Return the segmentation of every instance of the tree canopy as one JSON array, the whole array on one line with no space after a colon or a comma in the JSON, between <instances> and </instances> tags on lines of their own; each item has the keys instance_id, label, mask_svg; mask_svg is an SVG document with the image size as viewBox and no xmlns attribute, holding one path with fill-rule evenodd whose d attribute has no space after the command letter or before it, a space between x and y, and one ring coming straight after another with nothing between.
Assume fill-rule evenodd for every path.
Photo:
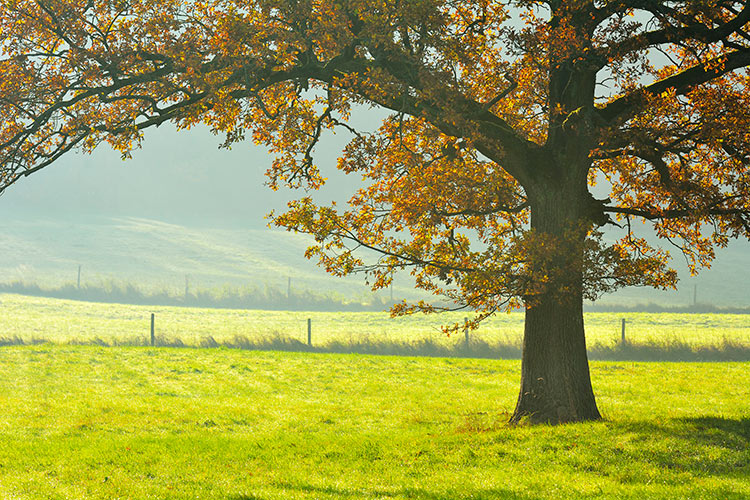
<instances>
[{"instance_id":1,"label":"tree canopy","mask_svg":"<svg viewBox=\"0 0 750 500\"><path fill-rule=\"evenodd\" d=\"M323 135L334 130L352 137L335 164L342 172L362 177L363 185L344 206L317 206L308 192L275 219L276 224L312 234L318 243L307 252L334 274L368 271L374 287L387 287L395 271L410 270L418 286L448 300L445 307L468 307L478 312L477 320L501 310L523 306L548 317L568 314L552 306L553 301L577 312L581 301L626 285L675 286L677 274L668 267L668 251L649 243L632 229L636 221L650 222L658 235L683 254L693 270L707 264L730 237L750 237L750 7L743 1L715 0L668 1L618 0L326 0L1 0L2 58L0 62L0 190L49 165L73 148L89 151L106 141L126 157L148 128L170 120L183 130L203 122L225 138L225 147L249 138L268 147L276 157L268 174L271 187L319 188L334 160L315 157L315 147ZM598 418L596 408L582 412L555 399L554 408L517 408L517 416L540 414L545 422ZM385 108L389 116L371 130L355 130L349 117L367 107ZM583 333L582 320L571 319L549 328ZM395 313L441 309L433 304L396 305ZM557 333L542 337L552 351L569 349ZM610 227L618 234L616 242L602 236ZM374 250L379 257L367 259L358 249ZM540 400L541 389L525 391Z\"/></svg>"}]
</instances>

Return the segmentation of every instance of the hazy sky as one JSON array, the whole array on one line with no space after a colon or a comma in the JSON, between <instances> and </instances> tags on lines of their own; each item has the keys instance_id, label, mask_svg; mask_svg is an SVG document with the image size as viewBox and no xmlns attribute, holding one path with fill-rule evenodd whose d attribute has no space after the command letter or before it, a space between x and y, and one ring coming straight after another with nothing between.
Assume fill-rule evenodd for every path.
<instances>
[{"instance_id":1,"label":"hazy sky","mask_svg":"<svg viewBox=\"0 0 750 500\"><path fill-rule=\"evenodd\" d=\"M201 127L178 133L170 124L147 132L142 148L133 152L133 158L125 161L107 146L101 146L91 155L77 153L69 154L56 163L10 187L0 198L0 208L5 214L24 213L42 216L59 216L74 217L79 214L128 215L185 223L195 223L225 226L262 227L268 222L263 217L269 210L283 208L288 199L301 196L300 192L285 191L275 192L266 187L264 173L271 164L271 158L263 147L247 142L236 144L232 150L219 149L222 138ZM317 150L316 158L327 174L334 170L337 156L348 137L345 132L326 139ZM357 180L344 180L347 189L343 189L340 174L320 196L326 199L343 197Z\"/></svg>"},{"instance_id":2,"label":"hazy sky","mask_svg":"<svg viewBox=\"0 0 750 500\"><path fill-rule=\"evenodd\" d=\"M263 174L270 165L271 158L264 148L248 142L235 145L231 151L217 148L223 137L212 135L205 127L177 133L171 125L148 131L141 150L134 151L132 160L122 161L119 154L102 145L93 155L70 154L51 166L17 183L0 196L0 210L7 221L17 214L60 220L74 225L81 215L132 216L197 227L262 229L268 223L264 217L271 209L284 209L287 200L301 196L306 193L287 191L274 192L263 184L267 181ZM315 156L325 175L336 174L322 193L315 195L318 200L347 199L358 183L358 179L338 173L335 168L336 159L350 135L342 131L336 136L326 138L317 149ZM714 269L701 273L701 279L716 282L716 287L703 286L708 295L724 295L720 284L732 281L734 270L746 267L750 261L750 243L732 242L730 250L719 250ZM359 125L370 128L377 125L382 114L363 110L353 118ZM685 269L684 262L677 256L675 264L680 271L686 301L692 299L692 281ZM724 300L745 305L744 273L740 278L743 284L731 282L736 296Z\"/></svg>"}]
</instances>

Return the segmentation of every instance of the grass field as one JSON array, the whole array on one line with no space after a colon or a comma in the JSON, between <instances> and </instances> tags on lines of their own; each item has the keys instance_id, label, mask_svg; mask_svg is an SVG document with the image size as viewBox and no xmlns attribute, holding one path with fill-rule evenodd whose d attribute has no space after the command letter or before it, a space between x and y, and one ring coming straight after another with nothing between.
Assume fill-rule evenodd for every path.
<instances>
[{"instance_id":1,"label":"grass field","mask_svg":"<svg viewBox=\"0 0 750 500\"><path fill-rule=\"evenodd\" d=\"M408 499L431 500L468 499L744 499L750 497L750 363L665 363L593 362L592 377L605 422L551 427L506 427L505 420L514 403L520 374L518 361L450 359L186 349L44 345L0 347L0 499L231 499Z\"/></svg>"},{"instance_id":2,"label":"grass field","mask_svg":"<svg viewBox=\"0 0 750 500\"><path fill-rule=\"evenodd\" d=\"M422 315L392 319L387 313L355 312L305 312L238 310L104 304L2 294L0 298L0 338L43 339L59 343L100 339L105 341L131 342L138 339L145 340L150 334L150 314L155 313L156 335L166 340L178 339L187 345L197 345L208 336L218 341L227 340L239 336L255 339L272 336L281 336L307 342L307 318L312 320L313 343L319 345L334 342L348 343L365 339L374 342L414 342L426 339L436 343L453 344L463 341L463 335L448 337L440 331L440 325L463 319L464 313L426 316ZM675 341L698 346L718 345L726 341L750 345L750 315L731 314L603 313L587 313L585 317L588 345L613 345L620 340L622 318L626 319L626 337L633 343L667 343ZM471 332L471 338L489 343L520 344L523 327L523 313L499 314L482 324L479 330Z\"/></svg>"}]
</instances>

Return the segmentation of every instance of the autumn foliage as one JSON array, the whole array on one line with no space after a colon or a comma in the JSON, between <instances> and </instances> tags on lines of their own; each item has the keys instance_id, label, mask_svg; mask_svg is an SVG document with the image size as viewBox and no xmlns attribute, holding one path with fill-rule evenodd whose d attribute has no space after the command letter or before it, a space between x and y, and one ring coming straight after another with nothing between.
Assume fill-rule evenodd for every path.
<instances>
[{"instance_id":1,"label":"autumn foliage","mask_svg":"<svg viewBox=\"0 0 750 500\"><path fill-rule=\"evenodd\" d=\"M325 183L325 169L335 168L362 179L362 186L344 206L317 206L312 195L302 197L273 219L279 225L314 235L317 244L307 252L335 275L366 271L375 289L388 286L395 272L411 271L417 286L441 298L440 307L426 303L396 305L395 314L465 306L477 312L477 320L501 310L523 306L547 316L566 316L555 325L532 321L527 328L560 329L525 346L543 357L571 349L561 365L585 355L585 343L565 340L584 335L579 303L626 285L675 286L676 274L669 267L669 252L640 237L634 227L644 221L695 269L707 265L729 238L750 236L750 8L742 1L705 0L650 2L631 0L468 1L460 0L88 0L2 0L0 75L0 190L48 165L73 148L89 151L105 141L126 156L140 141L144 129L169 121L184 130L202 122L223 136L226 147L248 138L267 146L276 159L268 173L270 186L315 189ZM598 418L597 410L577 411L557 396L551 407L517 410L518 415L543 415L545 422ZM334 130L352 138L337 162L314 156L319 139ZM371 106L389 112L381 124L362 131L352 126L351 115ZM562 389L521 389L540 401ZM568 378L561 371L538 379Z\"/></svg>"}]
</instances>

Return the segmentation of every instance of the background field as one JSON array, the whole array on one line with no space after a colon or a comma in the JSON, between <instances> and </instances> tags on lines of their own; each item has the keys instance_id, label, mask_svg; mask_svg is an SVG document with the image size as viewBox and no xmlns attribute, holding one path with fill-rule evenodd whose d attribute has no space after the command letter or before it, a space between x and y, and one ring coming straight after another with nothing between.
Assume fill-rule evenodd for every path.
<instances>
[{"instance_id":1,"label":"background field","mask_svg":"<svg viewBox=\"0 0 750 500\"><path fill-rule=\"evenodd\" d=\"M77 283L78 265L81 265L81 285L101 286L110 283L131 285L145 292L164 291L177 296L184 295L186 275L191 291L232 287L252 287L263 291L268 288L286 293L290 277L293 292L305 292L345 294L349 301L368 301L372 294L359 277L347 279L334 278L305 258L303 253L312 241L305 236L284 231L264 228L189 226L149 219L132 217L80 216L70 220L17 216L0 221L0 283L22 282L51 287ZM399 281L393 289L396 297L417 297L408 281ZM390 291L379 295L389 299Z\"/></svg>"},{"instance_id":2,"label":"background field","mask_svg":"<svg viewBox=\"0 0 750 500\"><path fill-rule=\"evenodd\" d=\"M378 499L452 500L457 499L744 499L750 497L750 421L746 402L750 399L750 366L746 363L663 363L593 362L592 379L605 420L601 423L511 428L504 425L515 400L520 373L518 361L419 358L348 355L124 347L57 346L0 347L0 498L19 500L84 498L91 499Z\"/></svg>"},{"instance_id":3,"label":"background field","mask_svg":"<svg viewBox=\"0 0 750 500\"><path fill-rule=\"evenodd\" d=\"M463 320L465 314L417 315L404 318L390 318L387 313L270 311L140 306L116 304L103 304L5 294L0 294L0 337L28 340L38 339L60 342L103 340L109 342L133 342L138 339L146 340L150 334L150 314L155 313L156 334L164 341L178 341L195 346L208 337L220 342L239 336L255 339L281 336L307 343L307 318L312 320L313 344L320 345L332 342L349 343L365 340L376 342L416 342L424 340L442 344L453 344L464 341L463 335L446 336L440 329L441 325ZM585 313L585 320L589 346L614 344L620 341L622 319L626 319L626 338L633 343L668 343L676 341L695 346L707 346L730 342L750 344L750 314L601 313ZM472 339L492 344L500 343L514 345L520 344L523 328L523 313L499 314L482 324L479 329L470 333Z\"/></svg>"},{"instance_id":4,"label":"background field","mask_svg":"<svg viewBox=\"0 0 750 500\"><path fill-rule=\"evenodd\" d=\"M336 297L343 302L363 303L390 299L389 289L373 295L360 276L344 279L331 277L302 255L312 240L306 236L254 226L243 227L236 223L225 227L209 224L165 222L157 219L127 216L32 216L21 213L0 219L0 284L18 282L50 288L77 283L78 265L82 266L81 281L84 287L130 286L145 293L163 292L178 297L183 297L187 275L191 292L221 293L224 286L255 289L260 294L276 292L286 296L288 279L292 279L292 292ZM679 257L673 263L680 272L679 291L660 291L644 288L628 288L602 298L596 304L628 306L651 303L667 306L690 306L695 302L719 306L749 307L747 284L750 279L750 243L733 241L729 248L718 250L714 267L692 278ZM393 292L395 298L413 300L426 297L414 289L409 277L397 276Z\"/></svg>"}]
</instances>

